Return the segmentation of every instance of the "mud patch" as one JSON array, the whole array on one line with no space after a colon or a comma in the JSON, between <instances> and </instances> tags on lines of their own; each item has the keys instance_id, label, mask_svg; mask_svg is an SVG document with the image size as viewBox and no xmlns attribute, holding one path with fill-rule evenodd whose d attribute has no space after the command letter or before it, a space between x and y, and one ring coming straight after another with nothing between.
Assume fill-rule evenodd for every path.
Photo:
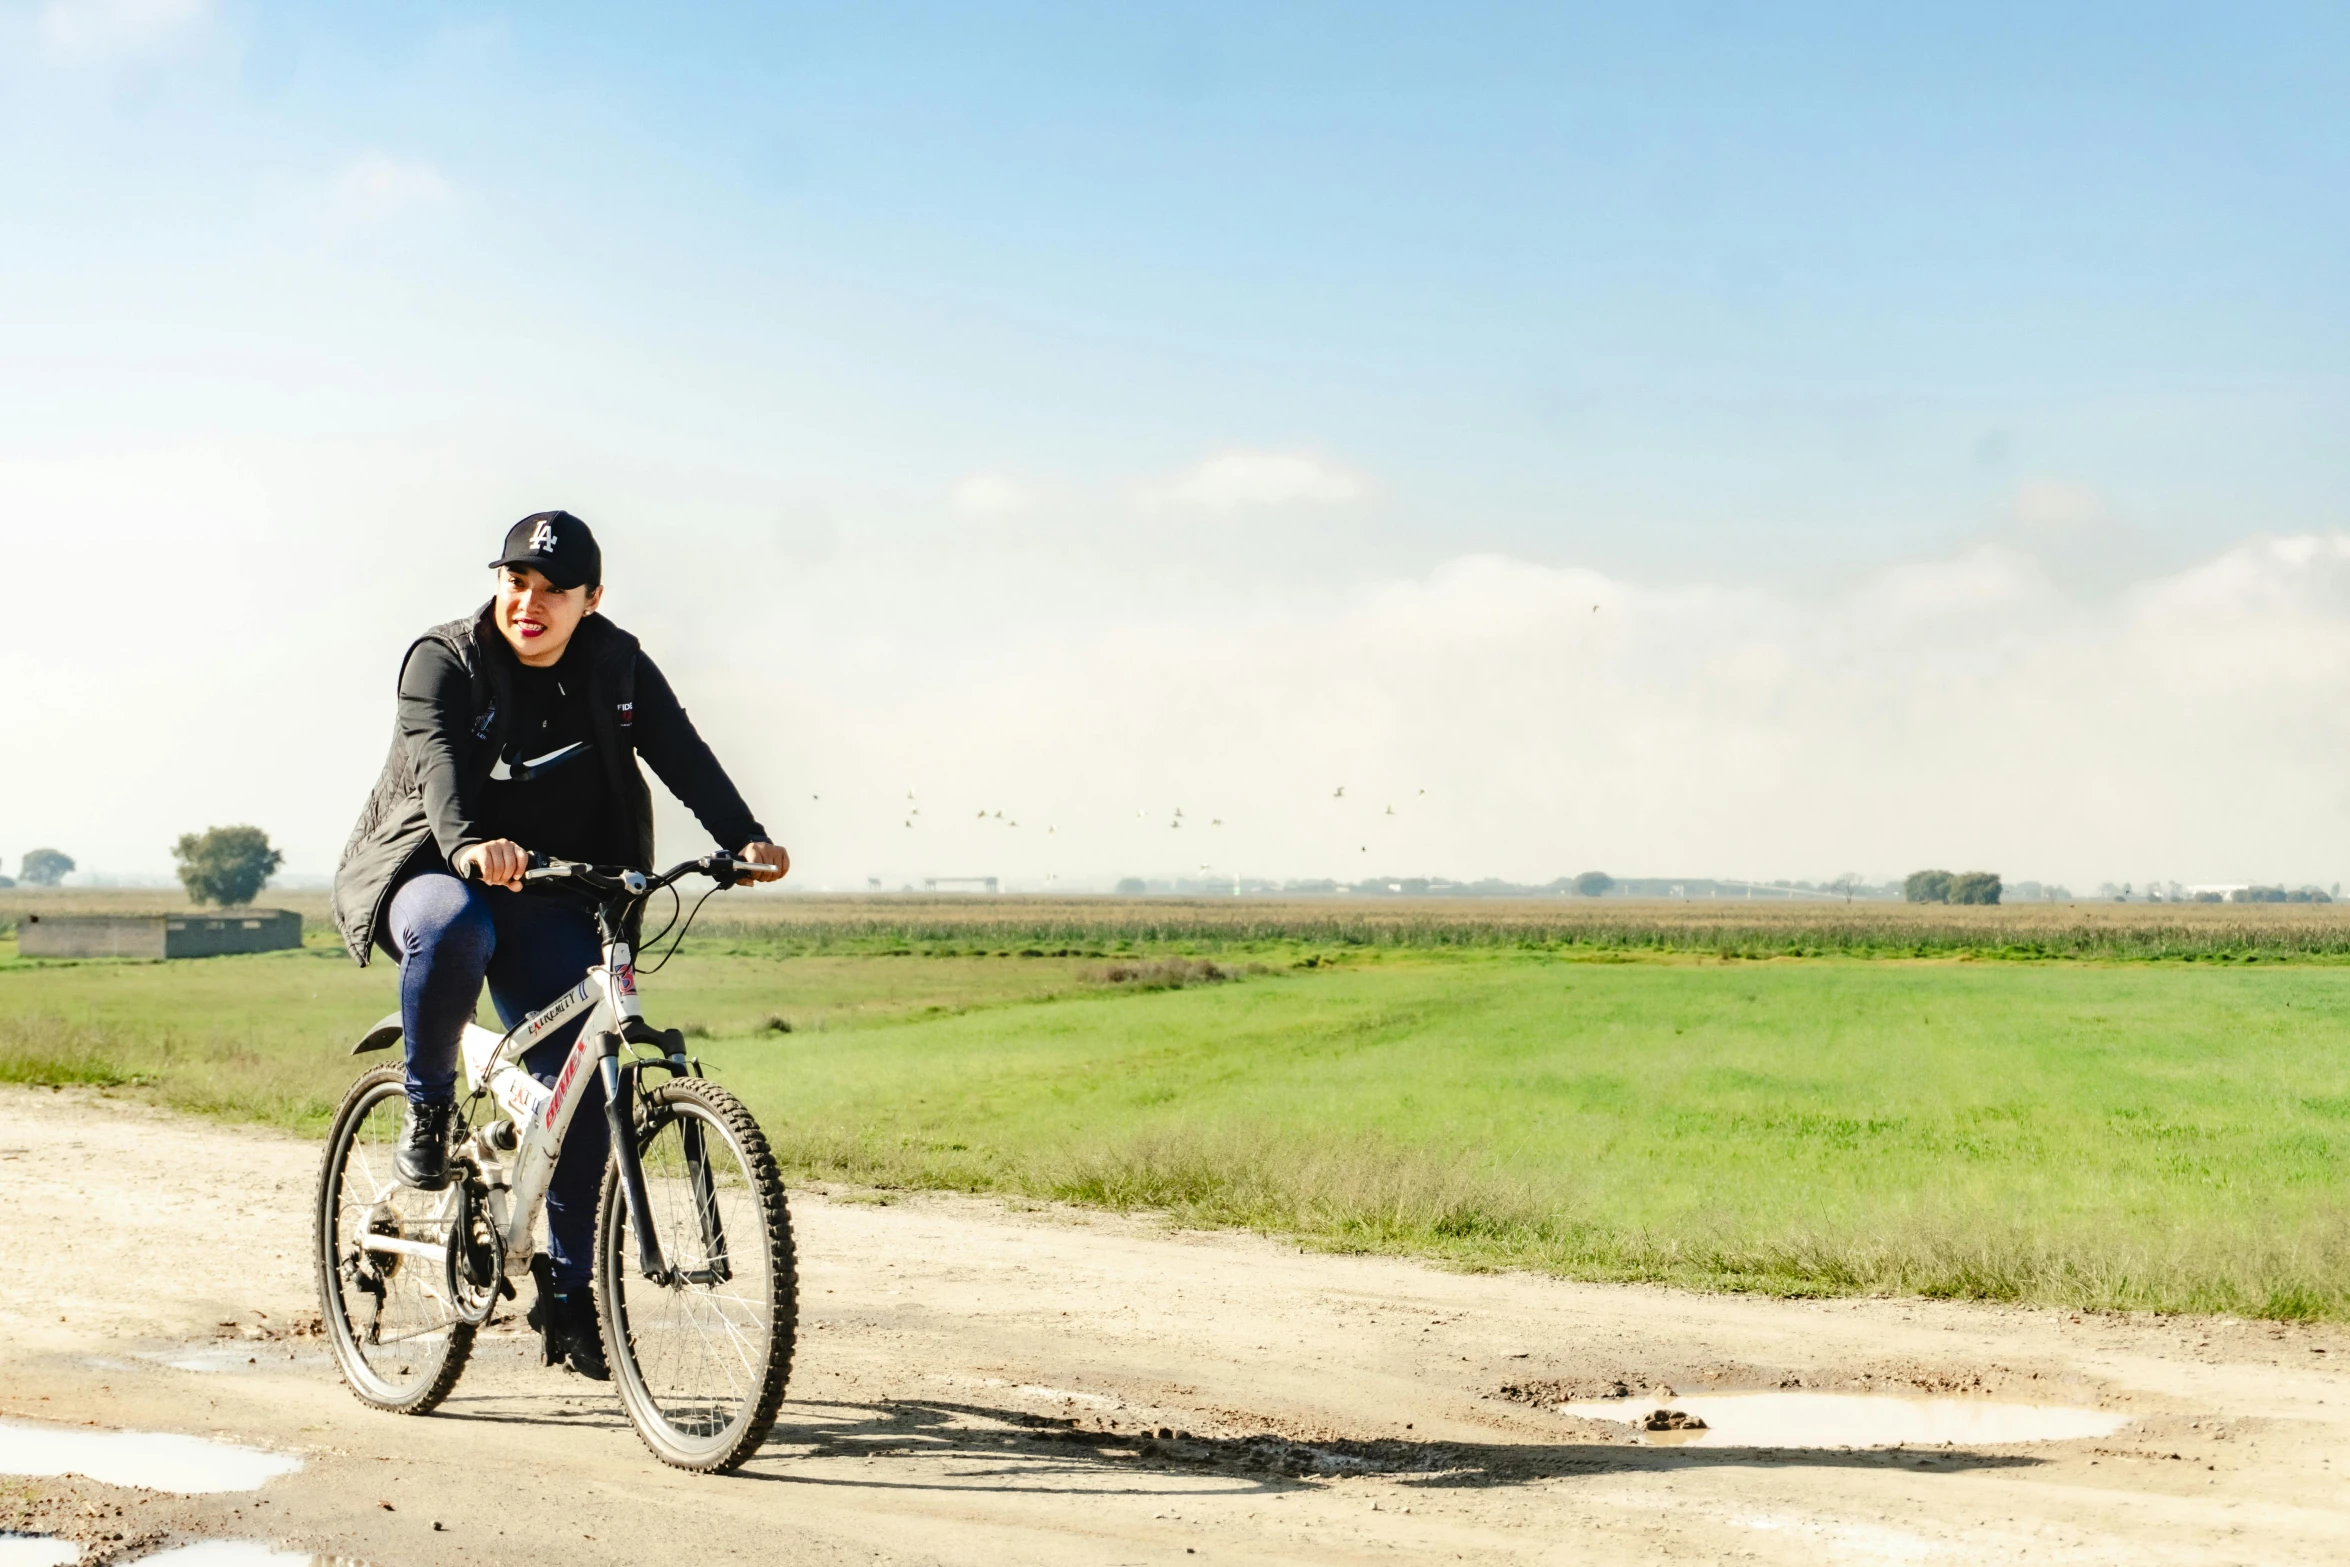
<instances>
[{"instance_id":1,"label":"mud patch","mask_svg":"<svg viewBox=\"0 0 2350 1567\"><path fill-rule=\"evenodd\" d=\"M1637 1423L1640 1429L1651 1432L1684 1431L1699 1431L1707 1429L1707 1423L1701 1418L1686 1410L1674 1408L1657 1408Z\"/></svg>"},{"instance_id":2,"label":"mud patch","mask_svg":"<svg viewBox=\"0 0 2350 1567\"><path fill-rule=\"evenodd\" d=\"M1853 1449L1925 1446L1968 1448L1995 1447L2108 1436L2128 1423L2129 1416L2086 1408L1991 1402L1967 1398L1796 1392L1708 1393L1667 1399L1618 1398L1558 1404L1555 1411L1571 1417L1633 1426L1652 1444L1752 1448Z\"/></svg>"}]
</instances>

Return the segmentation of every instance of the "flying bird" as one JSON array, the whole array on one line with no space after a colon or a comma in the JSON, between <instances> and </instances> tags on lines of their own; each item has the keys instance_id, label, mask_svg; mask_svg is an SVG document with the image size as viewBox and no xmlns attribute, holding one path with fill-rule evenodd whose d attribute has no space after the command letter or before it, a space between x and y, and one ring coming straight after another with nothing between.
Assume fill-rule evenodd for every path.
<instances>
[{"instance_id":1,"label":"flying bird","mask_svg":"<svg viewBox=\"0 0 2350 1567\"><path fill-rule=\"evenodd\" d=\"M1343 798L1345 794L1345 786L1342 785L1335 788L1333 792L1332 799Z\"/></svg>"}]
</instances>

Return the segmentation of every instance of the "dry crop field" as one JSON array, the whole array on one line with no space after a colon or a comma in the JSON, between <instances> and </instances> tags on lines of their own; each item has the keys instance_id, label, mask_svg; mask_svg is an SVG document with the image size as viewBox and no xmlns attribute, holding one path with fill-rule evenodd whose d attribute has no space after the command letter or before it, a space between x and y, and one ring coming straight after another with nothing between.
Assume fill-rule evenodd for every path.
<instances>
[{"instance_id":1,"label":"dry crop field","mask_svg":"<svg viewBox=\"0 0 2350 1567\"><path fill-rule=\"evenodd\" d=\"M1387 948L1583 948L1761 957L1829 955L2252 960L2350 958L2350 903L2323 905L2075 902L1964 906L1756 899L1420 899L1344 896L1235 898L734 892L712 899L695 922L694 936L725 942L770 942L794 949L1072 956L1158 947L1311 946ZM8 936L23 913L177 913L192 907L170 890L0 889L0 936ZM270 891L262 903L300 911L314 936L329 931L325 893Z\"/></svg>"},{"instance_id":2,"label":"dry crop field","mask_svg":"<svg viewBox=\"0 0 2350 1567\"><path fill-rule=\"evenodd\" d=\"M2350 905L2255 905L2074 902L1972 907L1890 903L1716 899L1668 901L1617 899L1192 898L853 896L750 894L711 904L695 932L721 938L763 938L812 949L835 945L884 950L1101 951L1157 946L1284 945L1390 948L1583 948L1761 957L1826 955L2233 959L2350 957Z\"/></svg>"}]
</instances>

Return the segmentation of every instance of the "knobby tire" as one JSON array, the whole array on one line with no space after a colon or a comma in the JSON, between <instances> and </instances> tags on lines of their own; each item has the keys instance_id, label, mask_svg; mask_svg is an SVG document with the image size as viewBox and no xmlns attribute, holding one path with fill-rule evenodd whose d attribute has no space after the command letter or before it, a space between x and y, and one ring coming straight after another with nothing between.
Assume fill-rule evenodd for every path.
<instances>
[{"instance_id":1,"label":"knobby tire","mask_svg":"<svg viewBox=\"0 0 2350 1567\"><path fill-rule=\"evenodd\" d=\"M380 1410L411 1415L426 1415L448 1396L466 1366L475 1337L475 1327L451 1317L438 1363L410 1386L393 1392L389 1380L375 1373L360 1346L361 1332L351 1319L342 1282L344 1261L338 1250L338 1226L356 1135L369 1116L389 1097L405 1102L405 1073L400 1065L382 1065L363 1074L347 1092L329 1129L315 1203L313 1248L324 1330L342 1378L358 1400ZM422 1259L404 1258L403 1266L417 1267Z\"/></svg>"},{"instance_id":2,"label":"knobby tire","mask_svg":"<svg viewBox=\"0 0 2350 1567\"><path fill-rule=\"evenodd\" d=\"M651 1380L672 1384L671 1407L691 1403L657 1367L649 1379L640 1351L638 1322L666 1309L671 1317L692 1312L676 1297L690 1291L655 1285L637 1270L636 1244L615 1160L607 1165L598 1214L594 1288L607 1357L624 1409L647 1448L667 1465L703 1473L725 1472L755 1453L773 1427L789 1375L796 1333L796 1279L794 1251L782 1180L766 1139L748 1110L727 1090L700 1078L677 1078L642 1095L634 1128L641 1156L652 1151L664 1134L697 1122L705 1139L729 1144L729 1162L739 1167L742 1189L727 1188L734 1221L723 1227L724 1252L732 1260L763 1258L765 1341L758 1356L743 1352L750 1335L734 1332L709 1342L732 1346L741 1362L739 1408L723 1428L710 1433L682 1429L665 1410ZM700 1202L688 1181L686 1202L678 1203L674 1180L662 1182L651 1202L657 1233L670 1266L705 1264L702 1224L678 1219ZM706 1317L726 1318L720 1289L701 1296ZM736 1275L732 1300L752 1284ZM648 1186L657 1181L648 1159Z\"/></svg>"}]
</instances>

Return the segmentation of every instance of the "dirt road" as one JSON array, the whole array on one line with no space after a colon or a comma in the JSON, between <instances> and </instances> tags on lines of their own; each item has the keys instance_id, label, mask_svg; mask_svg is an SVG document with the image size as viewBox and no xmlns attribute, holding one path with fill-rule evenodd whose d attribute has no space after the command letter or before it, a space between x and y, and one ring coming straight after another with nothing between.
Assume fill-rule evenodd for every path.
<instances>
[{"instance_id":1,"label":"dirt road","mask_svg":"<svg viewBox=\"0 0 2350 1567\"><path fill-rule=\"evenodd\" d=\"M224 1437L301 1457L303 1468L256 1491L182 1497L70 1479L0 1479L0 1527L70 1535L97 1561L135 1556L168 1539L240 1538L381 1564L627 1561L973 1563L1820 1561L2135 1563L2340 1562L2350 1557L2350 1334L2216 1320L2133 1320L1922 1302L1778 1302L1442 1272L1398 1261L1313 1255L1257 1238L1169 1233L1152 1223L970 1200L795 1192L805 1329L785 1415L770 1446L737 1476L713 1480L666 1472L642 1451L605 1388L535 1366L532 1340L494 1330L439 1416L408 1420L365 1411L344 1393L307 1326L315 1310L305 1258L313 1147L73 1094L0 1090L0 1418ZM2091 1407L2128 1417L2112 1436L2041 1444L1838 1452L1650 1445L1626 1426L1558 1414L1556 1406L1628 1387L1953 1391L1963 1398Z\"/></svg>"}]
</instances>

